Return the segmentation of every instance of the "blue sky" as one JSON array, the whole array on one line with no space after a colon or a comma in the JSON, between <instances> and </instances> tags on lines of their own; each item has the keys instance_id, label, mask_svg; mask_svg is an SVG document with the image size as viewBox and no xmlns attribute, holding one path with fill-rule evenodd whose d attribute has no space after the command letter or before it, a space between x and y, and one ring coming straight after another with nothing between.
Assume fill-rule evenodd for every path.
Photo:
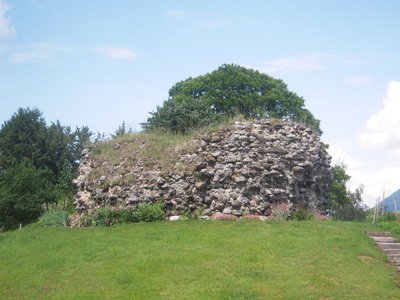
<instances>
[{"instance_id":1,"label":"blue sky","mask_svg":"<svg viewBox=\"0 0 400 300\"><path fill-rule=\"evenodd\" d=\"M178 81L212 71L224 63L233 63L257 69L285 81L290 89L306 99L306 106L321 121L324 141L331 145L331 152L335 160L344 160L352 177L351 188L365 184L365 202L371 206L384 189L387 195L400 187L400 17L400 1L327 1L175 1L71 0L65 1L43 0L0 0L0 123L8 120L19 107L39 107L48 122L59 120L64 124L75 126L87 125L94 131L111 133L125 120L133 129L140 130L139 123L146 120L149 112L166 99L169 88Z\"/></svg>"}]
</instances>

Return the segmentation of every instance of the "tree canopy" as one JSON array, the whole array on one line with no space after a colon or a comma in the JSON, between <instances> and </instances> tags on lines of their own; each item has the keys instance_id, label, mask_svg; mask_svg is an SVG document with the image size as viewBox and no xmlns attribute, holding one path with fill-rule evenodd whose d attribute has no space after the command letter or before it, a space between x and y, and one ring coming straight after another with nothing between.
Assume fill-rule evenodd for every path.
<instances>
[{"instance_id":1,"label":"tree canopy","mask_svg":"<svg viewBox=\"0 0 400 300\"><path fill-rule=\"evenodd\" d=\"M184 133L189 130L209 125L222 118L240 114L246 117L257 118L280 118L304 123L320 134L319 122L304 105L304 99L296 94L288 90L287 86L283 81L251 69L232 64L224 64L217 69L204 75L178 82L169 91L169 98L153 112L144 125L144 129L164 129Z\"/></svg>"},{"instance_id":2,"label":"tree canopy","mask_svg":"<svg viewBox=\"0 0 400 300\"><path fill-rule=\"evenodd\" d=\"M58 178L62 172L65 162L76 168L85 143L89 142L90 137L92 134L89 129L85 126L78 128L73 132L69 126L64 126L58 121L48 126L38 109L23 108L19 108L17 112L7 121L0 127L0 171L5 170L22 162L27 162L36 168L46 168L52 171L55 178Z\"/></svg>"},{"instance_id":3,"label":"tree canopy","mask_svg":"<svg viewBox=\"0 0 400 300\"><path fill-rule=\"evenodd\" d=\"M42 204L56 201L61 198L72 198L75 188L72 183L72 179L75 175L82 149L90 140L92 134L88 127L84 126L73 131L70 126L64 126L58 121L48 126L38 109L19 108L17 112L0 127L0 211L0 228L10 229L21 223L26 224L37 218L42 210Z\"/></svg>"},{"instance_id":4,"label":"tree canopy","mask_svg":"<svg viewBox=\"0 0 400 300\"><path fill-rule=\"evenodd\" d=\"M20 163L0 173L0 229L10 229L15 228L20 224L27 224L36 220L42 212L44 203L51 203L56 201L57 195L55 186L52 182L52 175L50 170L46 169L37 169L28 163Z\"/></svg>"},{"instance_id":5,"label":"tree canopy","mask_svg":"<svg viewBox=\"0 0 400 300\"><path fill-rule=\"evenodd\" d=\"M329 207L330 210L334 219L345 221L356 220L364 220L366 216L365 207L362 200L363 186L360 186L353 192L347 189L346 185L351 178L346 172L346 166L342 163L338 163L332 167L332 180L330 186L330 191L328 199Z\"/></svg>"}]
</instances>

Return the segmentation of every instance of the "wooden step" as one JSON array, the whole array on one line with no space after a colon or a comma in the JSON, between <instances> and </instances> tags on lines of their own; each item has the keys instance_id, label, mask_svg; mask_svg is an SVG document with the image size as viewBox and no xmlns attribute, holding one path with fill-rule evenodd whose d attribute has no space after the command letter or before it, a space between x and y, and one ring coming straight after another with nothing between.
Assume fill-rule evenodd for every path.
<instances>
[{"instance_id":1,"label":"wooden step","mask_svg":"<svg viewBox=\"0 0 400 300\"><path fill-rule=\"evenodd\" d=\"M378 247L384 250L389 249L400 249L400 243L377 243Z\"/></svg>"},{"instance_id":2,"label":"wooden step","mask_svg":"<svg viewBox=\"0 0 400 300\"><path fill-rule=\"evenodd\" d=\"M385 254L388 255L400 255L400 249L382 249Z\"/></svg>"},{"instance_id":3,"label":"wooden step","mask_svg":"<svg viewBox=\"0 0 400 300\"><path fill-rule=\"evenodd\" d=\"M389 260L390 263L396 266L400 266L400 260Z\"/></svg>"},{"instance_id":4,"label":"wooden step","mask_svg":"<svg viewBox=\"0 0 400 300\"><path fill-rule=\"evenodd\" d=\"M372 236L371 238L375 241L373 242L377 242L380 243L378 242L389 243L395 243L399 241L395 238L391 237L380 237Z\"/></svg>"},{"instance_id":5,"label":"wooden step","mask_svg":"<svg viewBox=\"0 0 400 300\"><path fill-rule=\"evenodd\" d=\"M390 237L390 233L388 232L367 232L368 236L373 237Z\"/></svg>"},{"instance_id":6,"label":"wooden step","mask_svg":"<svg viewBox=\"0 0 400 300\"><path fill-rule=\"evenodd\" d=\"M388 259L391 260L400 260L400 254L395 254L391 255L387 255Z\"/></svg>"},{"instance_id":7,"label":"wooden step","mask_svg":"<svg viewBox=\"0 0 400 300\"><path fill-rule=\"evenodd\" d=\"M388 261L397 268L397 269L400 273L400 244L397 239L391 237L389 232L367 232L368 235L375 243L386 255L388 257Z\"/></svg>"}]
</instances>

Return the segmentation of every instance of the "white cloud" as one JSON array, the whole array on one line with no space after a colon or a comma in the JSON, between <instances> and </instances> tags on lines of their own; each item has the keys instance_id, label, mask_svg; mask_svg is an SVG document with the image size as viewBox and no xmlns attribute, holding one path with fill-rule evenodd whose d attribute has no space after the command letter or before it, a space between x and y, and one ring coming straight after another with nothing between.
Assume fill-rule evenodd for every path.
<instances>
[{"instance_id":1,"label":"white cloud","mask_svg":"<svg viewBox=\"0 0 400 300\"><path fill-rule=\"evenodd\" d=\"M15 27L11 24L10 20L6 17L6 13L10 8L11 6L5 1L0 1L0 38L4 38L13 36L16 32Z\"/></svg>"},{"instance_id":2,"label":"white cloud","mask_svg":"<svg viewBox=\"0 0 400 300\"><path fill-rule=\"evenodd\" d=\"M296 56L280 58L267 61L258 66L253 67L263 72L269 73L290 72L302 72L319 71L327 68L330 64L337 63L353 64L359 62L359 60L348 56L331 54L323 53L310 53L306 54Z\"/></svg>"},{"instance_id":3,"label":"white cloud","mask_svg":"<svg viewBox=\"0 0 400 300\"><path fill-rule=\"evenodd\" d=\"M189 10L177 9L173 10L170 10L163 15L172 17L183 18L190 17L191 14Z\"/></svg>"},{"instance_id":4,"label":"white cloud","mask_svg":"<svg viewBox=\"0 0 400 300\"><path fill-rule=\"evenodd\" d=\"M165 16L178 20L188 22L188 29L199 28L208 28L225 27L230 25L231 21L227 18L218 13L211 11L198 11L194 10L174 9L176 10L171 10L164 13L164 17Z\"/></svg>"},{"instance_id":5,"label":"white cloud","mask_svg":"<svg viewBox=\"0 0 400 300\"><path fill-rule=\"evenodd\" d=\"M131 60L136 58L136 53L127 48L108 46L102 46L83 48L70 45L61 42L49 41L44 42L34 43L23 45L18 45L8 49L11 52L10 57L10 61L15 64L30 63L44 63L52 65L57 64L65 55L72 54L99 54L107 58L123 60Z\"/></svg>"},{"instance_id":6,"label":"white cloud","mask_svg":"<svg viewBox=\"0 0 400 300\"><path fill-rule=\"evenodd\" d=\"M351 183L351 187L353 188L362 183L365 187L364 194L365 203L373 207L377 198L382 196L383 190L387 196L400 188L400 82L396 81L390 81L387 87L387 91L382 103L382 108L369 118L359 136L359 140L362 147L358 148L353 146L346 151L342 151L334 148L332 156L342 156L345 163L349 162L348 174L352 176Z\"/></svg>"},{"instance_id":7,"label":"white cloud","mask_svg":"<svg viewBox=\"0 0 400 300\"><path fill-rule=\"evenodd\" d=\"M349 188L353 191L362 184L364 184L363 181L365 178L359 170L361 164L354 158L342 147L335 145L329 145L328 151L332 158L331 164L334 165L343 163L347 168L347 173L352 177L349 183Z\"/></svg>"},{"instance_id":8,"label":"white cloud","mask_svg":"<svg viewBox=\"0 0 400 300\"><path fill-rule=\"evenodd\" d=\"M38 9L42 8L42 5L40 1L38 0L30 0L30 2L34 7Z\"/></svg>"},{"instance_id":9,"label":"white cloud","mask_svg":"<svg viewBox=\"0 0 400 300\"><path fill-rule=\"evenodd\" d=\"M383 108L369 118L360 136L361 144L368 147L391 151L395 154L399 153L400 145L400 81L390 81L388 85L386 94L383 100Z\"/></svg>"},{"instance_id":10,"label":"white cloud","mask_svg":"<svg viewBox=\"0 0 400 300\"><path fill-rule=\"evenodd\" d=\"M383 191L388 196L400 188L400 160L396 160L390 159L389 161L385 160L384 154L377 151L366 153L362 156L353 146L348 149L338 146L330 145L328 150L332 157L332 165L343 162L347 167L346 173L352 177L348 183L348 188L353 191L362 184L364 187L363 199L365 204L371 207L375 204L375 200L379 197L382 197Z\"/></svg>"},{"instance_id":11,"label":"white cloud","mask_svg":"<svg viewBox=\"0 0 400 300\"><path fill-rule=\"evenodd\" d=\"M353 167L354 167L356 163L354 159L352 158L350 154L345 151L342 147L334 145L330 145L328 149L329 154L332 156L332 164L343 163L348 166Z\"/></svg>"},{"instance_id":12,"label":"white cloud","mask_svg":"<svg viewBox=\"0 0 400 300\"><path fill-rule=\"evenodd\" d=\"M96 48L98 49L97 50L100 54L109 58L115 59L126 60L132 60L136 58L137 54L131 50L127 48L116 47L112 46L100 46Z\"/></svg>"},{"instance_id":13,"label":"white cloud","mask_svg":"<svg viewBox=\"0 0 400 300\"><path fill-rule=\"evenodd\" d=\"M369 176L364 176L365 188L364 195L366 199L370 199L368 203L371 207L374 203L374 200L378 197L382 197L383 192L385 192L385 197L396 191L400 188L400 166L390 166L379 169L374 172L370 172Z\"/></svg>"},{"instance_id":14,"label":"white cloud","mask_svg":"<svg viewBox=\"0 0 400 300\"><path fill-rule=\"evenodd\" d=\"M225 27L229 25L230 23L229 19L228 19L224 17L214 17L216 18L212 18L205 20L197 22L197 26L201 28L210 28L221 27Z\"/></svg>"},{"instance_id":15,"label":"white cloud","mask_svg":"<svg viewBox=\"0 0 400 300\"><path fill-rule=\"evenodd\" d=\"M37 62L56 62L61 54L72 53L76 51L73 47L69 46L64 43L49 41L45 42L33 43L27 45L17 46L11 55L10 60L13 63L20 64L18 63Z\"/></svg>"},{"instance_id":16,"label":"white cloud","mask_svg":"<svg viewBox=\"0 0 400 300\"><path fill-rule=\"evenodd\" d=\"M362 76L357 76L353 77L350 77L346 79L345 78L345 83L351 85L358 86L362 86L370 84L373 81L370 78Z\"/></svg>"}]
</instances>

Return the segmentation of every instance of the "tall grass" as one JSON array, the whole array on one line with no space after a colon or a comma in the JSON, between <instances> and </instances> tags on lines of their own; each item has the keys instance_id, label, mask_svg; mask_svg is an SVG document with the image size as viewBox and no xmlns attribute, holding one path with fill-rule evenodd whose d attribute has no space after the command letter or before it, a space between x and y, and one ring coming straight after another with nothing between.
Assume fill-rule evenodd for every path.
<instances>
[{"instance_id":1,"label":"tall grass","mask_svg":"<svg viewBox=\"0 0 400 300\"><path fill-rule=\"evenodd\" d=\"M139 159L156 162L164 166L176 161L176 152L183 149L187 150L194 150L186 143L198 136L216 131L222 128L232 126L233 122L244 118L241 116L235 116L221 119L218 123L184 134L175 133L168 131L155 130L147 132L134 133L130 133L110 140L97 143L92 151L96 159L101 162L108 160L113 162L135 156ZM113 146L117 144L121 144L121 148L115 149Z\"/></svg>"},{"instance_id":2,"label":"tall grass","mask_svg":"<svg viewBox=\"0 0 400 300\"><path fill-rule=\"evenodd\" d=\"M69 219L69 215L68 211L65 207L64 205L57 203L53 204L49 204L45 205L45 211L41 217L40 216L39 222L40 224L48 226L52 226L67 227L68 225Z\"/></svg>"}]
</instances>

